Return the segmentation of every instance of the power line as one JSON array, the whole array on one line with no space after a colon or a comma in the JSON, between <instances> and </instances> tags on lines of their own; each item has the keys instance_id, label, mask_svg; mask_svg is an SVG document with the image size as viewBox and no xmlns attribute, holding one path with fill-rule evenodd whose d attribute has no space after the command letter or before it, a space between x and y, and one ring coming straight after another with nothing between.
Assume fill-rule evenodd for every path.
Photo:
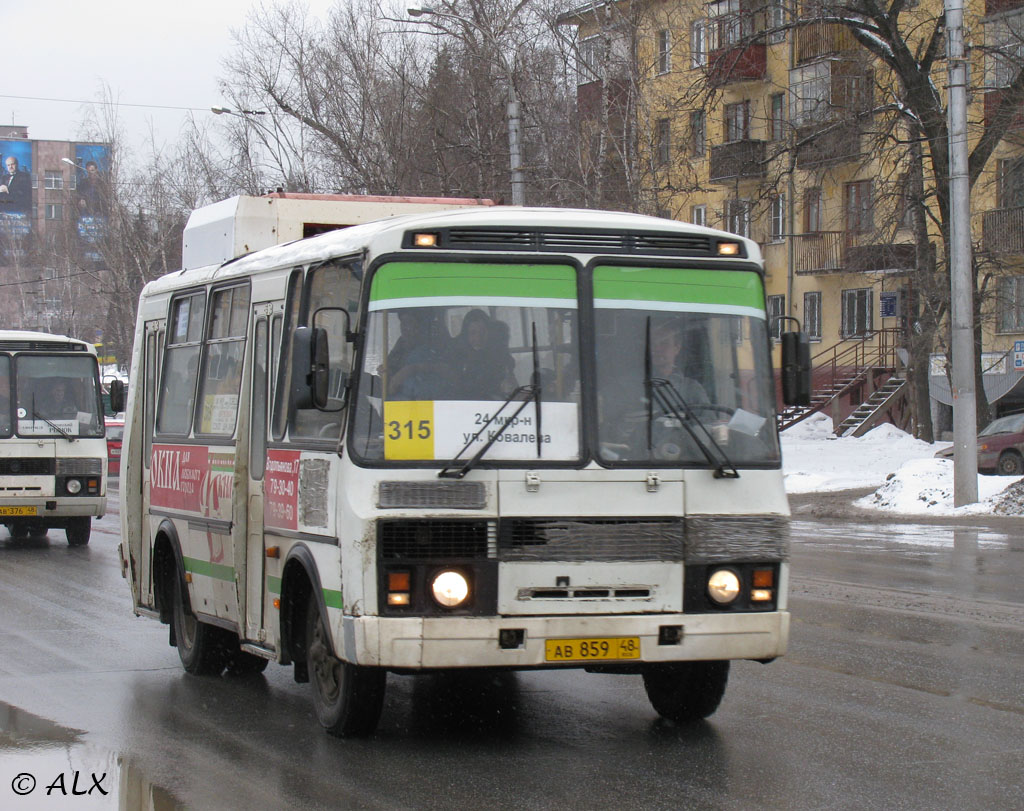
<instances>
[{"instance_id":1,"label":"power line","mask_svg":"<svg viewBox=\"0 0 1024 811\"><path fill-rule=\"evenodd\" d=\"M110 102L115 106L176 110L199 112L210 112L210 107L195 108L191 107L164 105L134 103L122 102ZM0 98L24 100L63 103L84 104L103 104L96 101L55 98L0 94Z\"/></svg>"},{"instance_id":2,"label":"power line","mask_svg":"<svg viewBox=\"0 0 1024 811\"><path fill-rule=\"evenodd\" d=\"M110 272L111 268L106 267L97 269L92 271L82 271L68 274L61 276L55 276L50 278L33 280L26 280L0 283L0 287L15 286L22 286L42 284L50 282L59 282L68 280L72 278L84 275L93 275L103 272Z\"/></svg>"}]
</instances>

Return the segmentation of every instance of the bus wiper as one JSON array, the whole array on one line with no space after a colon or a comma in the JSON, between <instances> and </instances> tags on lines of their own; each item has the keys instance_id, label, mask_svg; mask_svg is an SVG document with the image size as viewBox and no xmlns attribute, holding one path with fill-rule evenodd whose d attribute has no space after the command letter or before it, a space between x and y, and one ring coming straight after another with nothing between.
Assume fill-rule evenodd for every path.
<instances>
[{"instance_id":1,"label":"bus wiper","mask_svg":"<svg viewBox=\"0 0 1024 811\"><path fill-rule=\"evenodd\" d=\"M32 400L32 411L33 421L40 419L47 423L51 428L62 436L70 441L74 441L75 437L54 423L44 416L38 413L35 406L35 394L33 391Z\"/></svg>"},{"instance_id":2,"label":"bus wiper","mask_svg":"<svg viewBox=\"0 0 1024 811\"><path fill-rule=\"evenodd\" d=\"M500 437L509 426L515 423L518 416L531 400L535 403L537 447L537 457L541 458L542 448L541 417L541 394L540 375L535 321L532 325L532 341L533 367L530 384L517 387L502 404L460 450L450 462L455 463L468 448L472 446L487 429L518 396L525 395L519 407L502 423L473 457L457 470L452 470L451 464L445 466L438 474L438 478L453 478L460 479L466 476Z\"/></svg>"},{"instance_id":3,"label":"bus wiper","mask_svg":"<svg viewBox=\"0 0 1024 811\"><path fill-rule=\"evenodd\" d=\"M659 407L675 418L691 437L707 460L714 468L714 478L739 478L738 471L706 426L694 413L692 409L669 379L651 377L650 317L648 318L645 357L645 387L648 397L648 416L647 429L648 453L653 450L653 405L656 400ZM702 440L692 425L697 425L706 442Z\"/></svg>"}]
</instances>

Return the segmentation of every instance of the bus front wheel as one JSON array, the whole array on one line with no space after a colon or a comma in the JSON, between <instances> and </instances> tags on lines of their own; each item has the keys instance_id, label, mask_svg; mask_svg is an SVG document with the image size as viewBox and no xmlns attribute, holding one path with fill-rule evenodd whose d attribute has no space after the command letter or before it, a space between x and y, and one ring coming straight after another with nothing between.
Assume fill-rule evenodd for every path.
<instances>
[{"instance_id":1,"label":"bus front wheel","mask_svg":"<svg viewBox=\"0 0 1024 811\"><path fill-rule=\"evenodd\" d=\"M86 517L71 519L65 529L68 544L71 546L83 546L88 545L91 533L91 518Z\"/></svg>"},{"instance_id":2,"label":"bus front wheel","mask_svg":"<svg viewBox=\"0 0 1024 811\"><path fill-rule=\"evenodd\" d=\"M643 672L644 686L652 706L661 716L678 723L694 722L712 715L719 705L724 694L728 678L729 661L697 661L650 665Z\"/></svg>"},{"instance_id":3,"label":"bus front wheel","mask_svg":"<svg viewBox=\"0 0 1024 811\"><path fill-rule=\"evenodd\" d=\"M340 737L368 737L376 729L383 705L387 673L381 669L363 667L344 662L334 656L325 619L321 614L319 603L314 592L310 597L306 615L306 650L308 671L313 692L314 706L319 722L330 734Z\"/></svg>"},{"instance_id":4,"label":"bus front wheel","mask_svg":"<svg viewBox=\"0 0 1024 811\"><path fill-rule=\"evenodd\" d=\"M201 622L192 614L186 603L184 582L180 576L176 576L175 580L172 618L175 643L183 666L186 672L195 675L219 675L225 667L229 653L226 638L228 634L220 628Z\"/></svg>"}]
</instances>

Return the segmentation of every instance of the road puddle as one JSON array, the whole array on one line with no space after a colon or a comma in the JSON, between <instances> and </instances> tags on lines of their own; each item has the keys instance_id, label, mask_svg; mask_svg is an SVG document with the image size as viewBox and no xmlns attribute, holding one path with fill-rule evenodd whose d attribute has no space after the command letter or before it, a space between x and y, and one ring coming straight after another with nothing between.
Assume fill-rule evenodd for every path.
<instances>
[{"instance_id":1,"label":"road puddle","mask_svg":"<svg viewBox=\"0 0 1024 811\"><path fill-rule=\"evenodd\" d=\"M85 742L83 732L63 727L0 701L0 808L18 811L22 809L105 809L119 808L125 811L168 811L185 807L180 801L165 789L150 782L142 771L126 756L99 748Z\"/></svg>"}]
</instances>

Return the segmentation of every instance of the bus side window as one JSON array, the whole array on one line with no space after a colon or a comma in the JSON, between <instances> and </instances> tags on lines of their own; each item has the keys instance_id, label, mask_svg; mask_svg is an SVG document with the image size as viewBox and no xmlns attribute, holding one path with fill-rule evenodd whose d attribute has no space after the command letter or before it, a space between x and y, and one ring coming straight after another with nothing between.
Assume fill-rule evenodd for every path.
<instances>
[{"instance_id":1,"label":"bus side window","mask_svg":"<svg viewBox=\"0 0 1024 811\"><path fill-rule=\"evenodd\" d=\"M144 442L144 464L146 468L150 467L152 451L152 435L154 424L154 409L156 398L156 387L157 383L156 370L159 358L158 336L163 334L159 331L154 330L146 332L144 358L144 388L143 392L144 424L143 430Z\"/></svg>"},{"instance_id":2,"label":"bus side window","mask_svg":"<svg viewBox=\"0 0 1024 811\"><path fill-rule=\"evenodd\" d=\"M328 397L328 410L299 409L295 411L291 428L291 436L337 441L340 435L342 417L341 410L346 380L351 373L353 355L351 346L346 339L345 328L354 329L360 290L361 270L357 264L333 261L312 270L307 277L307 300L304 324L325 329L328 339L330 363ZM342 310L349 314L347 319Z\"/></svg>"},{"instance_id":3,"label":"bus side window","mask_svg":"<svg viewBox=\"0 0 1024 811\"><path fill-rule=\"evenodd\" d=\"M198 291L175 298L172 302L162 377L156 428L158 434L187 435L192 421L205 311L205 291Z\"/></svg>"},{"instance_id":4,"label":"bus side window","mask_svg":"<svg viewBox=\"0 0 1024 811\"><path fill-rule=\"evenodd\" d=\"M250 458L249 463L250 477L255 480L261 480L264 475L266 456L266 448L268 360L268 331L266 318L260 318L255 325L253 349L252 401Z\"/></svg>"},{"instance_id":5,"label":"bus side window","mask_svg":"<svg viewBox=\"0 0 1024 811\"><path fill-rule=\"evenodd\" d=\"M207 435L232 436L237 420L240 381L243 367L249 305L249 286L245 284L214 290L211 299L211 315L207 340L196 425L197 433Z\"/></svg>"}]
</instances>

